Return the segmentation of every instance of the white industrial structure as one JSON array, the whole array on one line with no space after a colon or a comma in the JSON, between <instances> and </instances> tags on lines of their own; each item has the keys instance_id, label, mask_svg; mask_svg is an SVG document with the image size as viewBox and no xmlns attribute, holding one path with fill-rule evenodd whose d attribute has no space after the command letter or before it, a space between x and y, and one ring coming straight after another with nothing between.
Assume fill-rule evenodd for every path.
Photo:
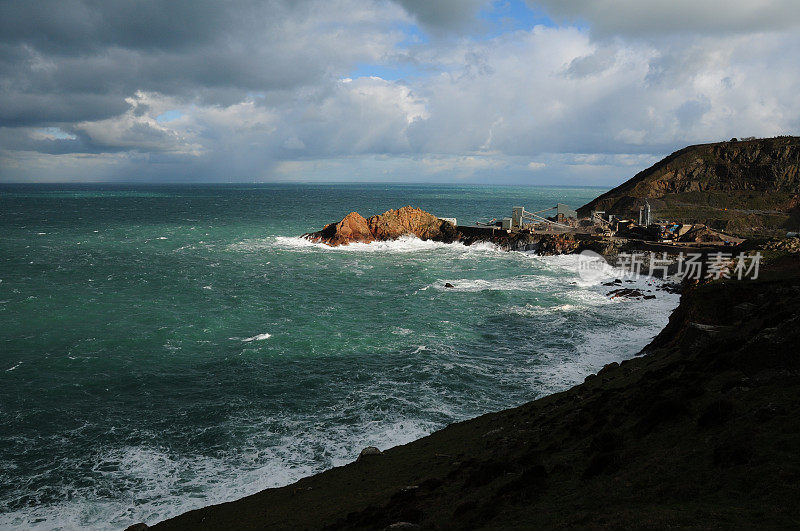
<instances>
[{"instance_id":1,"label":"white industrial structure","mask_svg":"<svg viewBox=\"0 0 800 531\"><path fill-rule=\"evenodd\" d=\"M645 205L639 208L639 225L646 227L651 224L651 208L648 201L645 199Z\"/></svg>"},{"instance_id":2,"label":"white industrial structure","mask_svg":"<svg viewBox=\"0 0 800 531\"><path fill-rule=\"evenodd\" d=\"M557 221L553 221L541 215L546 212L556 210L556 218L560 221L564 221L568 218L577 218L577 214L574 210L570 210L567 205L561 204L557 204L556 206L534 212L529 212L519 205L512 208L512 219L504 218L502 224L503 228L506 228L507 220L510 221L509 229L523 229L526 221L532 224L536 224L545 223L552 227L557 227L563 229L572 230L573 227Z\"/></svg>"}]
</instances>

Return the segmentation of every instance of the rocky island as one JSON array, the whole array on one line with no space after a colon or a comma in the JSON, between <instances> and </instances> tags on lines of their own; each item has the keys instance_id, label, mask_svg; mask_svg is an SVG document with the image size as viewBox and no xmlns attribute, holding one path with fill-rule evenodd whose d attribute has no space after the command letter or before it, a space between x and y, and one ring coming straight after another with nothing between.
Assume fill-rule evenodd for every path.
<instances>
[{"instance_id":1,"label":"rocky island","mask_svg":"<svg viewBox=\"0 0 800 531\"><path fill-rule=\"evenodd\" d=\"M386 211L382 214L371 216L368 220L355 211L345 216L340 222L327 224L322 230L304 235L309 240L333 246L344 245L351 243L370 243L376 241L394 240L404 236L414 236L423 240L431 240L451 243L461 238L454 225L418 208L406 206L399 209Z\"/></svg>"}]
</instances>

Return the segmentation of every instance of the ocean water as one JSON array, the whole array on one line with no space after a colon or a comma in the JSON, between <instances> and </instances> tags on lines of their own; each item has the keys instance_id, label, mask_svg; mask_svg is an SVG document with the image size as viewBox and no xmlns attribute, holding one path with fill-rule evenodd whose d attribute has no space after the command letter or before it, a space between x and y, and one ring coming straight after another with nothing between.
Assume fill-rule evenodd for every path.
<instances>
[{"instance_id":1,"label":"ocean water","mask_svg":"<svg viewBox=\"0 0 800 531\"><path fill-rule=\"evenodd\" d=\"M678 297L662 292L650 301L609 300L599 282L589 283L579 278L575 256L544 257L501 251L489 245L447 245L411 239L331 249L297 237L355 210L368 215L409 204L464 222L509 215L512 205L538 210L562 201L576 208L603 191L581 188L379 185L275 185L246 186L0 185L0 528L120 528L139 521L155 522L204 505L231 500L354 460L365 445L385 448L413 440L455 421L513 406L571 386L609 362L631 357L663 327Z\"/></svg>"}]
</instances>

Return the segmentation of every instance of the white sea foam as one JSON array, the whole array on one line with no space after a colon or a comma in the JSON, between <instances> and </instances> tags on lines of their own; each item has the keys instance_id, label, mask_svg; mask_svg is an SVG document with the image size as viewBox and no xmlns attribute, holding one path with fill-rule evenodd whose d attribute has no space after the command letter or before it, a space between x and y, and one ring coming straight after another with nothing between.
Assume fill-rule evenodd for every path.
<instances>
[{"instance_id":1,"label":"white sea foam","mask_svg":"<svg viewBox=\"0 0 800 531\"><path fill-rule=\"evenodd\" d=\"M328 468L343 465L356 459L360 450L367 445L383 449L410 442L426 435L435 429L435 424L388 418L385 422L365 422L356 426L320 427L318 423L286 419L283 423L293 435L270 434L267 425L249 443L234 454L213 456L175 454L165 449L146 446L131 446L107 450L96 457L93 474L101 478L91 486L76 490L66 486L59 486L65 501L56 505L41 503L10 513L0 514L0 528L49 529L93 529L124 528L131 524L144 521L152 524L200 507L234 500L268 488L283 486ZM113 499L108 498L109 491L123 490ZM324 463L319 461L320 451L329 458ZM269 444L265 444L264 435L276 438ZM38 492L30 496L36 500Z\"/></svg>"},{"instance_id":2,"label":"white sea foam","mask_svg":"<svg viewBox=\"0 0 800 531\"><path fill-rule=\"evenodd\" d=\"M428 240L422 240L413 236L404 236L395 240L366 243L353 243L333 247L323 243L314 242L301 237L279 237L274 238L274 245L281 249L305 252L314 251L348 253L412 253L435 250L440 251L450 251L458 253L493 253L504 252L492 244L487 242L478 243L471 246L467 246L461 243L445 243ZM265 239L260 244L265 247L268 243Z\"/></svg>"},{"instance_id":3,"label":"white sea foam","mask_svg":"<svg viewBox=\"0 0 800 531\"><path fill-rule=\"evenodd\" d=\"M679 295L653 289L662 282L642 278L628 286L643 290L652 289L657 298L648 300L619 298L611 300L605 294L611 287L599 286L574 292L570 295L575 301L584 300L584 304L578 303L579 312L595 312L608 325L583 328L573 339L570 346L574 351L569 353L553 352L551 359L537 367L530 379L531 383L545 394L564 390L583 381L586 376L594 373L608 363L621 361L640 351L667 323L671 312L679 303Z\"/></svg>"},{"instance_id":4,"label":"white sea foam","mask_svg":"<svg viewBox=\"0 0 800 531\"><path fill-rule=\"evenodd\" d=\"M442 279L421 289L431 289L435 289L440 291L455 292L503 291L541 291L548 283L548 279L535 275L524 275L516 277L493 279L492 280L476 279ZM448 283L454 287L445 287Z\"/></svg>"},{"instance_id":5,"label":"white sea foam","mask_svg":"<svg viewBox=\"0 0 800 531\"><path fill-rule=\"evenodd\" d=\"M452 291L455 297L474 291L529 291L551 296L541 306L503 302L506 310L524 323L527 316L532 324L546 321L553 329L593 311L608 318L611 324L591 330L571 326L562 344L537 350L537 358L511 366L505 360L509 349L482 354L464 353L451 345L448 330L436 336L415 337L419 329L410 324L388 329L397 343L404 342L397 374L369 384L346 409L326 419L322 413L307 418L257 419L231 419L239 426L249 425L257 435L230 450L212 455L176 453L158 445L99 449L95 469L101 480L83 488L64 483L59 505L35 504L0 516L0 528L122 528L137 521L156 522L206 505L233 500L267 488L285 485L310 474L354 460L362 447L373 445L383 449L412 441L449 422L482 412L481 408L513 406L499 399L489 404L468 396L455 398L447 393L446 382L465 373L476 379L496 379L499 375L535 396L568 388L609 362L635 354L666 322L669 310L677 303L677 296L659 291L655 300L609 299L606 294L611 288L596 283L580 284L576 256L540 257L523 253L507 253L487 244L467 246L422 241L414 238L333 248L298 238L267 238L241 241L225 248L232 252L260 252L266 249L315 253L442 253L446 260L472 257L475 253L492 254L527 268L498 279L468 279L467 267L418 290L447 301L439 292ZM371 396L382 396L405 385L415 387L417 393L389 393L402 406L398 413L374 415L365 406ZM424 366L416 373L431 377L426 382L402 377L411 351ZM270 338L269 332L246 338L231 336L232 340L249 343ZM549 329L531 329L531 343L542 342ZM369 258L345 258L365 270ZM650 288L647 278L624 286ZM457 287L445 290L444 282L450 282ZM415 395L423 404L409 404ZM337 422L343 418L353 418L355 422ZM459 267L472 265L459 261Z\"/></svg>"},{"instance_id":6,"label":"white sea foam","mask_svg":"<svg viewBox=\"0 0 800 531\"><path fill-rule=\"evenodd\" d=\"M268 339L273 336L269 333L263 333L247 338L245 338L240 341L245 342L259 341Z\"/></svg>"}]
</instances>

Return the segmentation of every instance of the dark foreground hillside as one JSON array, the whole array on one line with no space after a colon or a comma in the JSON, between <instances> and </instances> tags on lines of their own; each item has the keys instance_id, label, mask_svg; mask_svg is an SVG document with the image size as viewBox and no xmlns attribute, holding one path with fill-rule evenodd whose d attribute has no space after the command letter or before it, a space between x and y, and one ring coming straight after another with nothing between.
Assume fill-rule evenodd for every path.
<instances>
[{"instance_id":1,"label":"dark foreground hillside","mask_svg":"<svg viewBox=\"0 0 800 531\"><path fill-rule=\"evenodd\" d=\"M425 438L300 481L284 488L267 490L235 502L199 509L156 525L157 529L301 528L379 529L405 521L395 529L425 529L604 526L795 527L800 524L800 261L796 255L777 259L758 281L721 281L687 290L664 331L653 342L645 355L618 365L614 363L571 390L512 409L456 424Z\"/></svg>"},{"instance_id":2,"label":"dark foreground hillside","mask_svg":"<svg viewBox=\"0 0 800 531\"><path fill-rule=\"evenodd\" d=\"M674 221L705 224L717 229L744 236L772 234L778 236L790 231L800 231L800 137L786 137L735 141L689 146L674 153L620 185L578 209L581 216L587 216L593 211L604 211L622 218L637 219L639 207L647 200L652 207L654 220Z\"/></svg>"}]
</instances>

